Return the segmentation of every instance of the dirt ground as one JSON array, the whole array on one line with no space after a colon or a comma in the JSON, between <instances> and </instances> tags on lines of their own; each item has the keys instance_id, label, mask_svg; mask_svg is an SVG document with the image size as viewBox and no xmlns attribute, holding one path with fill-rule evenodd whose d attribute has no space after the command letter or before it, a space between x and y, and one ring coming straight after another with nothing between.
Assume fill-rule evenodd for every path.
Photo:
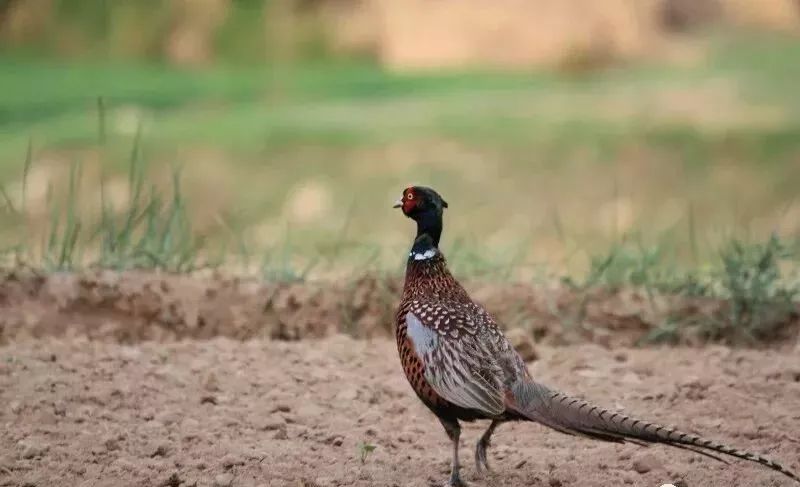
<instances>
[{"instance_id":1,"label":"dirt ground","mask_svg":"<svg viewBox=\"0 0 800 487\"><path fill-rule=\"evenodd\" d=\"M359 338L393 338L392 324L402 287L402 276L365 275L351 279L290 283L265 282L251 277L226 276L213 273L195 275L137 271L88 271L80 273L40 274L16 270L0 272L0 346L28 339L81 337L127 344L225 337L241 340L268 338L291 341L342 333ZM800 347L800 305L789 309L779 303L754 318L762 324L749 334L742 332L746 327L731 322L730 302L720 299L674 295L649 295L643 290L594 288L581 291L559 283L530 285L520 283L465 281L466 288L507 330L518 329L543 345L572 345L590 342L609 348L629 347L645 341L665 323L680 323L668 336L661 333L663 342L697 346L710 342L767 346L782 349ZM702 325L716 323L711 329Z\"/></svg>"},{"instance_id":2,"label":"dirt ground","mask_svg":"<svg viewBox=\"0 0 800 487\"><path fill-rule=\"evenodd\" d=\"M418 402L403 377L391 339L358 340L336 335L324 339L292 342L257 339L242 341L224 338L129 345L72 338L25 340L0 347L0 486L441 486L447 475L450 452L447 439L434 417ZM593 344L562 347L540 347L540 359L528 365L535 376L546 383L605 405L693 431L774 457L800 471L800 360L796 352L769 352L718 347L608 350ZM612 445L565 436L531 423L504 424L498 431L489 457L495 473L482 480L473 467L473 446L484 424L468 425L462 435L464 479L475 486L652 486L681 481L687 486L789 486L791 481L765 468L739 460L726 465L692 453L661 446ZM369 453L360 443L375 446Z\"/></svg>"}]
</instances>

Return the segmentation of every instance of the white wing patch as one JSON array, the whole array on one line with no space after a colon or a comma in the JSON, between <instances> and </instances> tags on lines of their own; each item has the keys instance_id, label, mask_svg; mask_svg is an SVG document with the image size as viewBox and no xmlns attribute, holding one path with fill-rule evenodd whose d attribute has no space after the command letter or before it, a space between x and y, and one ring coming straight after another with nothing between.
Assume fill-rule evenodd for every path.
<instances>
[{"instance_id":1,"label":"white wing patch","mask_svg":"<svg viewBox=\"0 0 800 487\"><path fill-rule=\"evenodd\" d=\"M407 336L411 339L418 357L423 357L433 350L438 346L439 338L436 331L424 325L411 311L406 314Z\"/></svg>"},{"instance_id":2,"label":"white wing patch","mask_svg":"<svg viewBox=\"0 0 800 487\"><path fill-rule=\"evenodd\" d=\"M412 343L417 355L424 365L424 375L427 382L441 397L463 408L479 410L491 417L501 414L505 409L501 388L503 371L498 365L491 351L481 345L479 339L470 335L450 338L425 325L413 312L407 312L406 317L406 332ZM426 319L425 310L421 316Z\"/></svg>"}]
</instances>

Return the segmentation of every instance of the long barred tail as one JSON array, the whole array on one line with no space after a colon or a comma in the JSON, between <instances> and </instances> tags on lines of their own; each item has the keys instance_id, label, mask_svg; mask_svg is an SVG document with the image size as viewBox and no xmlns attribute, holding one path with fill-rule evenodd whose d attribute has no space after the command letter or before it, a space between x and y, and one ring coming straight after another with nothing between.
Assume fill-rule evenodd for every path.
<instances>
[{"instance_id":1,"label":"long barred tail","mask_svg":"<svg viewBox=\"0 0 800 487\"><path fill-rule=\"evenodd\" d=\"M674 429L633 418L595 406L585 401L571 397L534 382L519 383L512 391L516 410L522 416L564 433L584 436L596 439L619 442L630 441L636 442L659 443L692 450L698 448L697 452L709 455L706 451L712 451L758 463L779 472L800 483L800 477L780 464L760 455L741 450Z\"/></svg>"}]
</instances>

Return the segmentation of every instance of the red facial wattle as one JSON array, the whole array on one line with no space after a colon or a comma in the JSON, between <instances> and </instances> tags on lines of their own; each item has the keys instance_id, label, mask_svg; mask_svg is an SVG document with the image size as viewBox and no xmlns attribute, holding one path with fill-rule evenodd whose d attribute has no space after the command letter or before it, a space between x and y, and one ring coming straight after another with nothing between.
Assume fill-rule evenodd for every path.
<instances>
[{"instance_id":1,"label":"red facial wattle","mask_svg":"<svg viewBox=\"0 0 800 487\"><path fill-rule=\"evenodd\" d=\"M395 203L394 208L402 208L404 214L408 215L416 208L418 199L412 188L406 188L403 192L401 198Z\"/></svg>"},{"instance_id":2,"label":"red facial wattle","mask_svg":"<svg viewBox=\"0 0 800 487\"><path fill-rule=\"evenodd\" d=\"M403 212L407 214L408 214L416 207L417 203L417 199L413 197L413 195L414 194L408 193L412 195L410 199L406 196L403 201Z\"/></svg>"}]
</instances>

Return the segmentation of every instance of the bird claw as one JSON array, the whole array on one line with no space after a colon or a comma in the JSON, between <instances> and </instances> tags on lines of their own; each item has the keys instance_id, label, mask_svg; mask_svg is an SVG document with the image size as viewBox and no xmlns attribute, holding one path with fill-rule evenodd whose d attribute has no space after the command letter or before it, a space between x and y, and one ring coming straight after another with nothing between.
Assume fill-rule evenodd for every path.
<instances>
[{"instance_id":1,"label":"bird claw","mask_svg":"<svg viewBox=\"0 0 800 487\"><path fill-rule=\"evenodd\" d=\"M486 445L479 443L476 448L475 459L476 469L479 473L483 474L490 473L491 469L488 463L486 451Z\"/></svg>"},{"instance_id":2,"label":"bird claw","mask_svg":"<svg viewBox=\"0 0 800 487\"><path fill-rule=\"evenodd\" d=\"M451 477L447 483L446 482L445 487L468 487L468 484L467 484L458 477L454 478Z\"/></svg>"},{"instance_id":3,"label":"bird claw","mask_svg":"<svg viewBox=\"0 0 800 487\"><path fill-rule=\"evenodd\" d=\"M446 484L445 483L446 487L467 487L467 484L463 481L462 481L460 477L459 472L455 471L451 473L450 478Z\"/></svg>"}]
</instances>

